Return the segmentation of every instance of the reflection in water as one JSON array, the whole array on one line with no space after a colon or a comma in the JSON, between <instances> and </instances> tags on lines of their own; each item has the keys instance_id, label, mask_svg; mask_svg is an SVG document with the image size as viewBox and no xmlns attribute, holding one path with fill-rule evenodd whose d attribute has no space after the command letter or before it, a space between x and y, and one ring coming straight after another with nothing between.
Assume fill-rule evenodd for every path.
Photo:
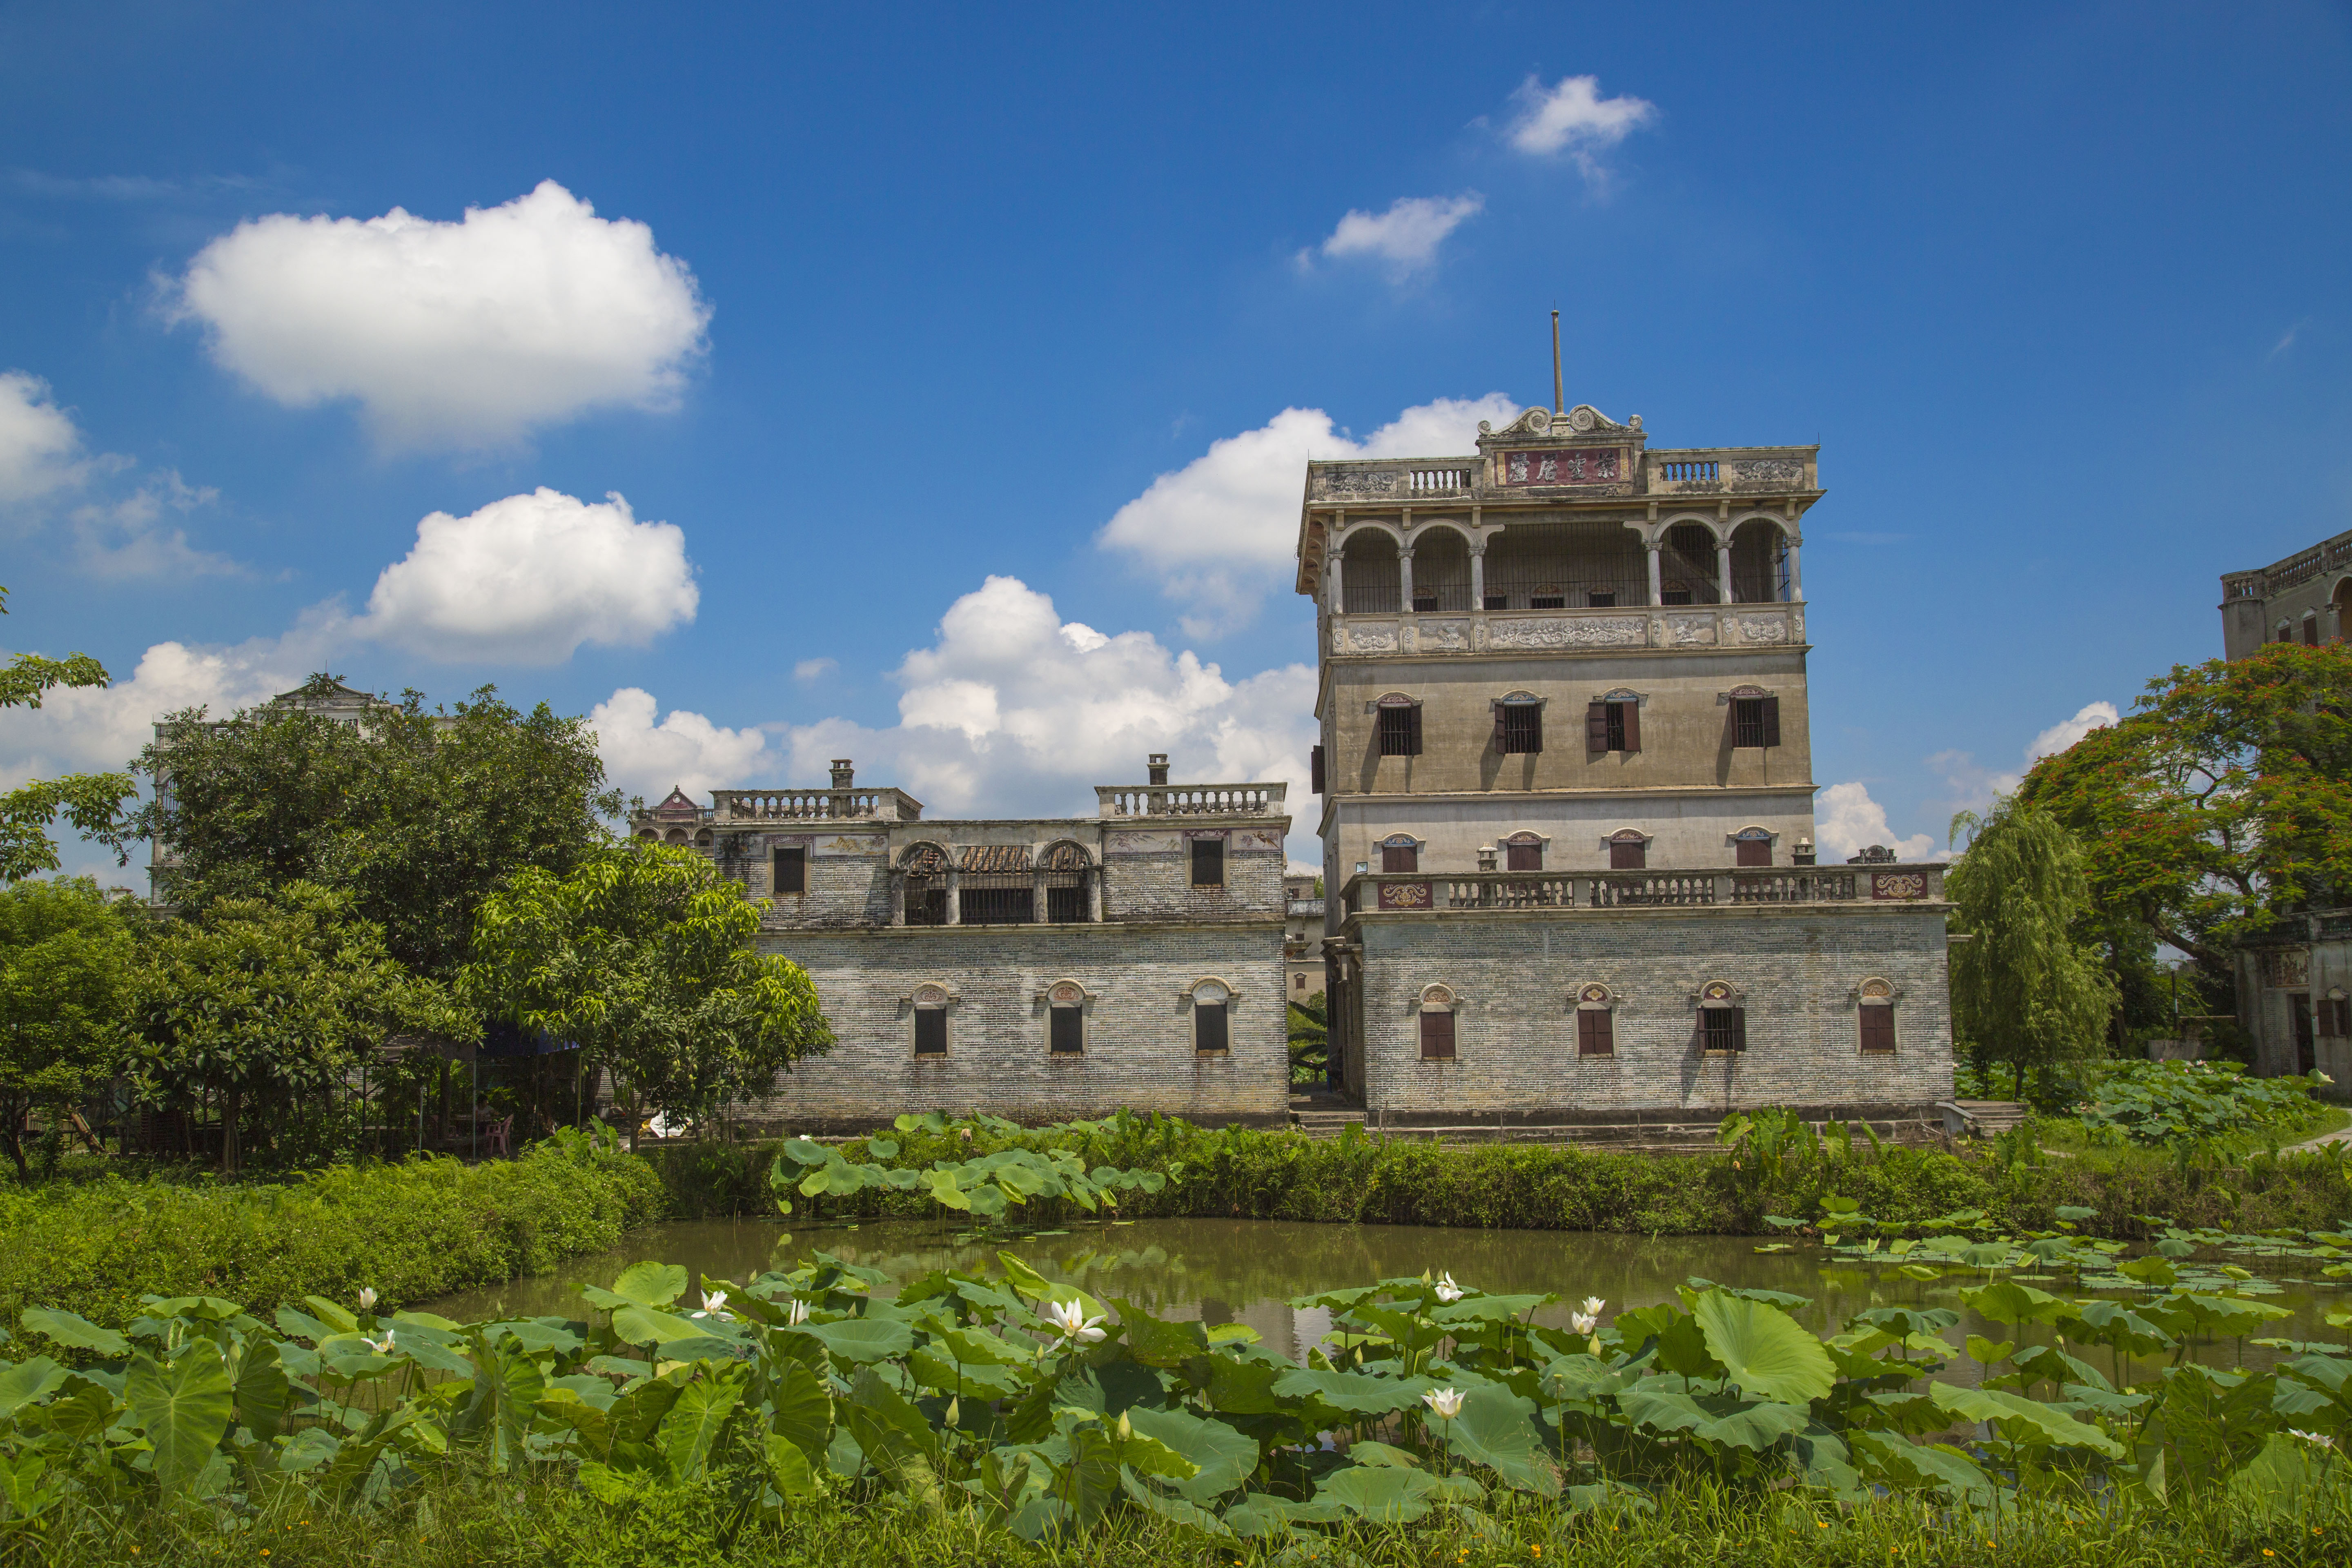
<instances>
[{"instance_id":1,"label":"reflection in water","mask_svg":"<svg viewBox=\"0 0 2352 1568\"><path fill-rule=\"evenodd\" d=\"M1165 1219L1092 1226L998 1242L971 1242L928 1222L884 1222L785 1230L780 1224L753 1221L677 1222L635 1232L616 1250L572 1259L557 1273L462 1293L426 1305L459 1321L508 1316L580 1315L579 1285L609 1286L626 1264L648 1258L685 1265L690 1276L747 1281L771 1269L788 1270L819 1249L904 1280L940 1268L991 1270L1000 1249L1106 1300L1126 1300L1162 1318L1247 1324L1268 1344L1301 1358L1330 1331L1328 1310L1288 1307L1292 1298L1386 1279L1441 1272L1493 1293L1557 1293L1563 1300L1537 1313L1538 1321L1565 1327L1572 1302L1591 1294L1605 1298L1609 1313L1663 1301L1692 1277L1810 1298L1797 1317L1819 1333L1834 1332L1856 1311L1885 1305L1959 1306L1958 1289L1983 1281L1968 1274L1927 1281L1843 1264L1829 1268L1817 1249L1759 1255L1753 1238L1491 1230L1206 1219ZM2279 1338L2332 1339L2312 1289L2283 1279L2284 1292L2269 1299L2295 1311L2270 1331ZM2047 1330L2017 1331L1966 1314L1946 1338L1957 1347L1973 1331L1995 1340L2047 1341ZM2228 1341L2197 1349L2198 1360L2267 1364L2273 1352ZM1973 1381L1975 1366L1961 1359L1944 1375ZM2149 1375L2147 1365L2116 1367L2126 1378ZM2070 1281L2042 1279L2040 1288L2068 1292Z\"/></svg>"}]
</instances>

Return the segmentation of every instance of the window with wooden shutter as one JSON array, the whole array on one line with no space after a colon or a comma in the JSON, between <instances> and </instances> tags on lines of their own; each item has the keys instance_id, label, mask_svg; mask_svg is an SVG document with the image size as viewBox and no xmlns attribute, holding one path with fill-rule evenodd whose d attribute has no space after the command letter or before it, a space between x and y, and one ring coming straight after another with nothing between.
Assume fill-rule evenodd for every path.
<instances>
[{"instance_id":1,"label":"window with wooden shutter","mask_svg":"<svg viewBox=\"0 0 2352 1568\"><path fill-rule=\"evenodd\" d=\"M1225 1052L1228 1048L1228 1004L1222 1002L1196 1002L1193 1008L1196 1053Z\"/></svg>"},{"instance_id":2,"label":"window with wooden shutter","mask_svg":"<svg viewBox=\"0 0 2352 1568\"><path fill-rule=\"evenodd\" d=\"M1577 1009L1579 1054L1583 1057L1605 1057L1613 1055L1613 1026L1612 1011L1605 1006L1587 1005Z\"/></svg>"},{"instance_id":3,"label":"window with wooden shutter","mask_svg":"<svg viewBox=\"0 0 2352 1568\"><path fill-rule=\"evenodd\" d=\"M1768 867L1772 864L1770 837L1761 830L1748 829L1737 835L1734 841L1735 866L1743 868Z\"/></svg>"},{"instance_id":4,"label":"window with wooden shutter","mask_svg":"<svg viewBox=\"0 0 2352 1568\"><path fill-rule=\"evenodd\" d=\"M773 851L772 891L774 895L804 894L806 890L806 848L803 847L779 847Z\"/></svg>"},{"instance_id":5,"label":"window with wooden shutter","mask_svg":"<svg viewBox=\"0 0 2352 1568\"><path fill-rule=\"evenodd\" d=\"M1051 1005L1049 1012L1049 1051L1055 1054L1082 1054L1084 1043L1084 1016L1082 1004L1056 1004Z\"/></svg>"},{"instance_id":6,"label":"window with wooden shutter","mask_svg":"<svg viewBox=\"0 0 2352 1568\"><path fill-rule=\"evenodd\" d=\"M2318 1003L2319 1034L2332 1037L2345 1037L2352 1035L2352 999L2321 998Z\"/></svg>"},{"instance_id":7,"label":"window with wooden shutter","mask_svg":"<svg viewBox=\"0 0 2352 1568\"><path fill-rule=\"evenodd\" d=\"M1768 696L1760 700L1763 737L1760 743L1765 747L1779 747L1781 743L1780 699L1776 696Z\"/></svg>"},{"instance_id":8,"label":"window with wooden shutter","mask_svg":"<svg viewBox=\"0 0 2352 1568\"><path fill-rule=\"evenodd\" d=\"M947 1012L944 1006L918 1006L914 1016L914 1052L918 1055L932 1055L946 1054L948 1047Z\"/></svg>"},{"instance_id":9,"label":"window with wooden shutter","mask_svg":"<svg viewBox=\"0 0 2352 1568\"><path fill-rule=\"evenodd\" d=\"M1381 869L1384 874L1408 874L1417 871L1418 842L1408 837L1400 835L1384 841L1381 846L1382 865Z\"/></svg>"},{"instance_id":10,"label":"window with wooden shutter","mask_svg":"<svg viewBox=\"0 0 2352 1568\"><path fill-rule=\"evenodd\" d=\"M1538 871L1542 870L1543 845L1541 838L1532 834L1521 834L1506 840L1504 846L1506 859L1505 869L1511 871Z\"/></svg>"},{"instance_id":11,"label":"window with wooden shutter","mask_svg":"<svg viewBox=\"0 0 2352 1568\"><path fill-rule=\"evenodd\" d=\"M1645 869L1647 839L1640 835L1628 833L1612 837L1609 845L1611 870Z\"/></svg>"},{"instance_id":12,"label":"window with wooden shutter","mask_svg":"<svg viewBox=\"0 0 2352 1568\"><path fill-rule=\"evenodd\" d=\"M1638 700L1620 700L1611 704L1618 721L1619 731L1612 749L1636 753L1642 750Z\"/></svg>"},{"instance_id":13,"label":"window with wooden shutter","mask_svg":"<svg viewBox=\"0 0 2352 1568\"><path fill-rule=\"evenodd\" d=\"M1541 705L1537 701L1505 700L1495 704L1496 733L1496 749L1498 754L1535 754L1542 752Z\"/></svg>"},{"instance_id":14,"label":"window with wooden shutter","mask_svg":"<svg viewBox=\"0 0 2352 1568\"><path fill-rule=\"evenodd\" d=\"M1412 756L1420 754L1422 748L1421 716L1419 705L1407 700L1382 700L1378 710L1378 736L1380 754L1383 756Z\"/></svg>"},{"instance_id":15,"label":"window with wooden shutter","mask_svg":"<svg viewBox=\"0 0 2352 1568\"><path fill-rule=\"evenodd\" d=\"M1323 746L1319 743L1313 746L1310 752L1310 792L1318 795L1326 793L1325 754Z\"/></svg>"},{"instance_id":16,"label":"window with wooden shutter","mask_svg":"<svg viewBox=\"0 0 2352 1568\"><path fill-rule=\"evenodd\" d=\"M1225 843L1222 837L1191 839L1191 884L1196 888L1222 888L1225 883L1224 864Z\"/></svg>"},{"instance_id":17,"label":"window with wooden shutter","mask_svg":"<svg viewBox=\"0 0 2352 1568\"><path fill-rule=\"evenodd\" d=\"M1896 1050L1893 1004L1865 1002L1858 1007L1860 1048L1863 1054L1893 1054Z\"/></svg>"},{"instance_id":18,"label":"window with wooden shutter","mask_svg":"<svg viewBox=\"0 0 2352 1568\"><path fill-rule=\"evenodd\" d=\"M1449 1009L1425 1009L1420 1015L1420 1036L1422 1059L1454 1059L1455 1056L1454 1014Z\"/></svg>"},{"instance_id":19,"label":"window with wooden shutter","mask_svg":"<svg viewBox=\"0 0 2352 1568\"><path fill-rule=\"evenodd\" d=\"M1709 1053L1744 1053L1745 1044L1744 1007L1717 1005L1701 1008L1701 1018L1704 1049Z\"/></svg>"},{"instance_id":20,"label":"window with wooden shutter","mask_svg":"<svg viewBox=\"0 0 2352 1568\"><path fill-rule=\"evenodd\" d=\"M1611 751L1611 710L1613 705L1606 702L1593 702L1588 705L1587 724L1588 752L1598 754Z\"/></svg>"}]
</instances>

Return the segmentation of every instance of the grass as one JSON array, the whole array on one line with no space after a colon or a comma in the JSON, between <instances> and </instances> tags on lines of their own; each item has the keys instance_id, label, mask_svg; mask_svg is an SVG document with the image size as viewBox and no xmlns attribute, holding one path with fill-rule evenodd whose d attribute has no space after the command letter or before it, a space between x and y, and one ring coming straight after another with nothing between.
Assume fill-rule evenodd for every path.
<instances>
[{"instance_id":1,"label":"grass","mask_svg":"<svg viewBox=\"0 0 2352 1568\"><path fill-rule=\"evenodd\" d=\"M543 1143L517 1159L467 1166L446 1158L335 1168L286 1181L229 1184L184 1173L88 1174L32 1188L0 1186L0 1321L13 1325L27 1304L61 1308L110 1326L125 1322L142 1295L212 1294L237 1300L260 1313L313 1293L344 1300L370 1285L390 1304L411 1304L467 1288L552 1268L567 1256L613 1247L625 1231L661 1216L662 1184L646 1163L627 1157L578 1156Z\"/></svg>"},{"instance_id":2,"label":"grass","mask_svg":"<svg viewBox=\"0 0 2352 1568\"><path fill-rule=\"evenodd\" d=\"M1214 1540L1152 1518L1121 1515L1066 1543L1024 1543L953 1506L935 1513L891 1497L835 1493L763 1521L730 1498L730 1476L709 1487L677 1489L618 1510L595 1502L566 1482L515 1478L432 1478L389 1506L351 1510L316 1506L298 1489L257 1493L245 1508L134 1510L89 1506L64 1513L42 1538L16 1537L5 1560L74 1568L130 1563L174 1568L414 1565L417 1568L641 1568L645 1563L722 1563L740 1568L809 1568L852 1562L864 1567L1226 1568L1231 1564L1358 1563L1366 1568L1546 1568L1556 1562L1583 1568L1843 1568L2002 1563L2029 1568L2168 1568L2241 1563L2276 1568L2347 1561L2352 1496L2340 1480L2294 1516L2266 1520L2224 1495L2177 1501L2167 1509L2116 1501L2103 1514L2083 1498L2046 1500L1994 1517L1953 1514L1894 1497L1846 1512L1801 1496L1695 1483L1656 1494L1652 1510L1578 1511L1545 1504L1299 1535L1294 1543Z\"/></svg>"}]
</instances>

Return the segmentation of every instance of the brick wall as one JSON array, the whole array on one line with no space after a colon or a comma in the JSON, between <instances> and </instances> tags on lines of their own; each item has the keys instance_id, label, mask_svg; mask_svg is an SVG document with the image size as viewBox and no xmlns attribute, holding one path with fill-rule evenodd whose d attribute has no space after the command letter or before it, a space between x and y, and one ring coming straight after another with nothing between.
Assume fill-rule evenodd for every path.
<instances>
[{"instance_id":1,"label":"brick wall","mask_svg":"<svg viewBox=\"0 0 2352 1568\"><path fill-rule=\"evenodd\" d=\"M1285 910L1283 827L1112 830L1107 835L1104 855L1103 915L1106 921L1263 921L1272 918L1278 926ZM1225 840L1224 886L1195 889L1192 883L1190 840L1203 837L1217 837Z\"/></svg>"},{"instance_id":2,"label":"brick wall","mask_svg":"<svg viewBox=\"0 0 2352 1568\"><path fill-rule=\"evenodd\" d=\"M859 931L792 931L762 935L761 947L807 968L839 1042L830 1055L802 1064L747 1114L803 1131L870 1126L905 1111L977 1110L1030 1122L1104 1115L1122 1106L1209 1121L1276 1122L1286 1117L1287 1055L1279 918L1249 924L887 928ZM1234 989L1227 1054L1196 1054L1186 988L1213 975ZM1038 994L1065 977L1087 987L1085 1052L1073 1058L1047 1052L1048 1008ZM941 983L954 993L945 1058L914 1057L912 993L923 982ZM1274 909L1279 909L1279 860L1276 860Z\"/></svg>"},{"instance_id":3,"label":"brick wall","mask_svg":"<svg viewBox=\"0 0 2352 1568\"><path fill-rule=\"evenodd\" d=\"M1368 1108L1419 1117L1466 1112L1675 1113L1696 1120L1768 1103L1814 1108L1922 1108L1951 1096L1953 1070L1943 909L1812 908L1800 910L1622 910L1602 914L1393 917L1364 921L1364 1083ZM1710 980L1724 980L1746 992L1747 1052L1710 1058L1700 1047L1693 993ZM1897 1051L1892 1057L1861 1056L1853 989L1874 976L1895 985ZM1613 1009L1614 1056L1580 1058L1572 992L1596 981L1622 994ZM1423 988L1434 983L1459 993L1454 1061L1421 1061L1418 1016Z\"/></svg>"}]
</instances>

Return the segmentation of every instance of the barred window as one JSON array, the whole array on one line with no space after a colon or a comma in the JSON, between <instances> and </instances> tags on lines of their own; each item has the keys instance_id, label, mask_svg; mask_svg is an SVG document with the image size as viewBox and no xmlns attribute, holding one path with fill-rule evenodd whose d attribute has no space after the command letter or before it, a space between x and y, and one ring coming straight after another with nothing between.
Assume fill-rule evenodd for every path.
<instances>
[{"instance_id":1,"label":"barred window","mask_svg":"<svg viewBox=\"0 0 2352 1568\"><path fill-rule=\"evenodd\" d=\"M1203 1053L1226 1052L1228 1048L1228 1003L1196 1001L1193 1007L1195 1052Z\"/></svg>"},{"instance_id":2,"label":"barred window","mask_svg":"<svg viewBox=\"0 0 2352 1568\"><path fill-rule=\"evenodd\" d=\"M946 1054L948 1047L947 1009L943 1006L919 1006L914 1013L914 1053L919 1056Z\"/></svg>"},{"instance_id":3,"label":"barred window","mask_svg":"<svg viewBox=\"0 0 2352 1568\"><path fill-rule=\"evenodd\" d=\"M1223 837L1191 839L1191 882L1194 888L1223 888L1225 884L1224 853L1226 845Z\"/></svg>"},{"instance_id":4,"label":"barred window","mask_svg":"<svg viewBox=\"0 0 2352 1568\"><path fill-rule=\"evenodd\" d=\"M1543 751L1541 703L1529 697L1516 695L1495 703L1495 746L1500 755L1538 754Z\"/></svg>"},{"instance_id":5,"label":"barred window","mask_svg":"<svg viewBox=\"0 0 2352 1568\"><path fill-rule=\"evenodd\" d=\"M1084 1016L1082 1005L1057 1003L1051 1005L1049 1017L1049 1050L1056 1055L1083 1053L1084 1038Z\"/></svg>"},{"instance_id":6,"label":"barred window","mask_svg":"<svg viewBox=\"0 0 2352 1568\"><path fill-rule=\"evenodd\" d=\"M1383 756L1415 756L1422 752L1421 710L1419 704L1403 698L1383 698L1378 707L1378 733L1379 753Z\"/></svg>"},{"instance_id":7,"label":"barred window","mask_svg":"<svg viewBox=\"0 0 2352 1568\"><path fill-rule=\"evenodd\" d=\"M1734 748L1757 748L1776 747L1781 744L1779 699L1774 696L1757 694L1736 694L1730 699L1728 719Z\"/></svg>"},{"instance_id":8,"label":"barred window","mask_svg":"<svg viewBox=\"0 0 2352 1568\"><path fill-rule=\"evenodd\" d=\"M1704 1048L1707 1053L1739 1053L1745 1050L1745 1024L1744 1006L1708 1006L1700 1009Z\"/></svg>"},{"instance_id":9,"label":"barred window","mask_svg":"<svg viewBox=\"0 0 2352 1568\"><path fill-rule=\"evenodd\" d=\"M777 895L804 894L806 890L806 864L807 851L804 847L779 847L773 851L772 892Z\"/></svg>"}]
</instances>

